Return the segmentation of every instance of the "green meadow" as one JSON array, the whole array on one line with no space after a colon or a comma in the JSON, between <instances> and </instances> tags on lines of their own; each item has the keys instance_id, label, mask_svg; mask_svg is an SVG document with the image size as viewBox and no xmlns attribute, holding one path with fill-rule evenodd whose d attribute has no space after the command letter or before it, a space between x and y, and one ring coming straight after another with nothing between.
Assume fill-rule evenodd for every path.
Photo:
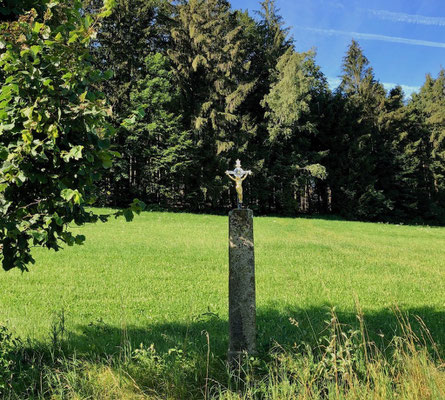
<instances>
[{"instance_id":1,"label":"green meadow","mask_svg":"<svg viewBox=\"0 0 445 400\"><path fill-rule=\"evenodd\" d=\"M178 213L142 212L131 224L120 219L73 229L88 238L83 246L68 247L59 252L34 248L36 262L27 273L12 271L0 274L0 323L33 347L50 347L55 340L63 341L64 354L89 359L106 359L122 353L123 344L133 349L154 347L159 355L177 352L200 354L205 365L205 355L210 346L210 363L221 369L227 348L228 288L228 217ZM254 217L256 270L258 345L260 355L266 354L277 345L289 347L303 343L316 344L319 337L324 336L333 311L345 330L359 328L358 314L363 314L366 335L382 349L388 348L393 338L404 333L399 320L401 314L411 325L414 333L420 332L423 320L435 343L434 348L443 356L445 345L445 228L366 223L317 218ZM430 339L425 339L425 345L431 346Z\"/></svg>"}]
</instances>

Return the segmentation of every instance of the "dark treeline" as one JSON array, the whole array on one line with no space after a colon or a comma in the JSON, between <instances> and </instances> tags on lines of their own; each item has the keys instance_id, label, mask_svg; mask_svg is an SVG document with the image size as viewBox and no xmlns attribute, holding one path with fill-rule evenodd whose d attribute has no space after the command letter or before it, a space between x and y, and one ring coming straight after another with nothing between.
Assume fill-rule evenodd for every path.
<instances>
[{"instance_id":1,"label":"dark treeline","mask_svg":"<svg viewBox=\"0 0 445 400\"><path fill-rule=\"evenodd\" d=\"M234 206L235 195L230 181L223 172L232 168L237 158L254 174L245 181L246 202L258 213L293 215L300 213L333 213L347 218L373 221L445 223L445 70L436 77L428 75L420 91L407 100L400 86L387 92L375 76L373 70L358 43L353 40L344 56L340 87L330 91L325 77L316 63L314 51L297 52L273 0L264 0L257 15L232 9L229 2L222 0L116 0L115 12L103 22L91 51L99 68L113 71L113 78L100 86L113 107L113 123L116 129L113 146L121 155L102 182L100 198L104 205L123 206L136 197L150 204L193 211L220 211ZM91 0L85 5L88 12L97 13L103 1Z\"/></svg>"}]
</instances>

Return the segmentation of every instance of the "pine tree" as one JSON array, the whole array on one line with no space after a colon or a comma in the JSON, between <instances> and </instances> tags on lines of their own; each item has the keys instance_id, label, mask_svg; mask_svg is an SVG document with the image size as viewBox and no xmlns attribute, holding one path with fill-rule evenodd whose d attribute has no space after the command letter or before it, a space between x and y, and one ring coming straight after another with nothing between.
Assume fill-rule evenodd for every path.
<instances>
[{"instance_id":1,"label":"pine tree","mask_svg":"<svg viewBox=\"0 0 445 400\"><path fill-rule=\"evenodd\" d=\"M343 70L342 81L339 88L340 95L345 99L343 112L347 115L345 126L341 127L339 142L343 142L331 155L331 168L340 168L337 172L331 175L337 177L337 181L331 180L333 190L334 210L350 217L364 219L377 219L391 210L393 206L392 201L385 195L385 189L379 180L377 171L382 160L385 159L387 150L381 137L378 127L378 117L383 109L385 98L385 91L382 85L375 80L373 70L358 43L353 40L343 60ZM336 158L341 160L336 166Z\"/></svg>"},{"instance_id":2,"label":"pine tree","mask_svg":"<svg viewBox=\"0 0 445 400\"><path fill-rule=\"evenodd\" d=\"M229 185L223 173L229 166L229 162L241 156L249 135L253 129L249 115L239 112L248 94L255 88L255 80L248 80L248 71L250 66L236 12L232 11L228 2L221 0L191 0L178 5L176 23L172 31L173 47L168 51L174 65L178 84L181 90L185 127L193 132L193 144L195 149L194 162L186 185L187 201L195 208L220 206L227 200L224 196L227 192Z\"/></svg>"},{"instance_id":3,"label":"pine tree","mask_svg":"<svg viewBox=\"0 0 445 400\"><path fill-rule=\"evenodd\" d=\"M431 167L433 178L433 199L442 200L445 193L445 70L442 68L439 73L438 77L433 81L431 86L427 86L429 90L427 94L422 89L420 95L425 97L425 105L424 109L426 125L430 133L431 159L432 164Z\"/></svg>"},{"instance_id":4,"label":"pine tree","mask_svg":"<svg viewBox=\"0 0 445 400\"><path fill-rule=\"evenodd\" d=\"M102 197L106 203L119 206L125 203L132 198L145 196L137 181L143 172L138 170L140 164L138 157L140 149L133 146L130 131L121 123L133 113L131 95L138 81L143 79L146 70L145 60L150 54L158 52L165 53L169 37L169 25L172 8L168 0L117 0L113 12L101 25L95 42L91 45L91 50L95 58L97 67L104 71L110 70L113 78L98 86L106 95L113 108L114 116L112 121L116 131L113 144L121 154L121 158L105 178L102 184ZM88 10L93 13L99 12L101 5L101 0L89 0Z\"/></svg>"},{"instance_id":5,"label":"pine tree","mask_svg":"<svg viewBox=\"0 0 445 400\"><path fill-rule=\"evenodd\" d=\"M294 213L299 210L309 211L309 197L315 186L318 179L325 179L327 170L320 163L323 153L314 148L314 138L318 133L316 113L313 106L318 102L318 97L327 91L327 83L314 60L315 54L311 52L307 53L297 53L290 47L284 55L279 58L276 68L274 82L271 86L270 92L264 98L263 105L267 108L266 115L268 122L269 141L271 145L270 172L274 177L273 191L277 208L287 213Z\"/></svg>"},{"instance_id":6,"label":"pine tree","mask_svg":"<svg viewBox=\"0 0 445 400\"><path fill-rule=\"evenodd\" d=\"M262 47L266 57L265 56L266 65L273 69L275 61L281 56L291 47L293 47L292 40L289 36L290 29L284 25L283 17L279 13L275 0L265 0L261 2L260 1L261 9L258 14L261 18L258 24L259 31L262 42Z\"/></svg>"},{"instance_id":7,"label":"pine tree","mask_svg":"<svg viewBox=\"0 0 445 400\"><path fill-rule=\"evenodd\" d=\"M445 191L444 180L445 150L444 146L445 128L445 115L444 111L445 101L445 72L441 70L436 80L428 74L425 82L418 94L414 94L407 107L409 115L410 122L406 135L404 150L406 154L407 169L410 173L412 192L415 199L412 203L412 207L415 211L415 216L420 219L424 219L436 223L445 221L444 200Z\"/></svg>"},{"instance_id":8,"label":"pine tree","mask_svg":"<svg viewBox=\"0 0 445 400\"><path fill-rule=\"evenodd\" d=\"M415 183L412 179L412 167L413 161L412 154L406 147L412 144L407 134L410 124L408 110L404 103L404 95L402 87L398 86L389 91L384 103L383 108L378 118L378 126L380 134L380 142L381 153L379 156L379 163L376 168L377 180L384 191L386 196L394 206L385 214L380 216L386 220L395 221L408 220L414 218L416 205L417 204L414 193L415 189Z\"/></svg>"},{"instance_id":9,"label":"pine tree","mask_svg":"<svg viewBox=\"0 0 445 400\"><path fill-rule=\"evenodd\" d=\"M138 81L131 95L131 105L133 109L143 110L139 119L128 127L129 134L126 138L126 146L131 149L135 161L132 171L132 178L136 192L142 194L142 198L152 204L159 204L163 206L175 206L181 202L180 194L182 189L180 182L184 181L184 176L189 172L187 168L190 163L191 143L189 131L182 131L181 120L182 116L178 112L178 91L173 84L172 73L167 56L158 53L147 56L145 63L144 72L145 76Z\"/></svg>"},{"instance_id":10,"label":"pine tree","mask_svg":"<svg viewBox=\"0 0 445 400\"><path fill-rule=\"evenodd\" d=\"M276 197L274 193L274 181L271 177L271 168L276 166L273 162L273 151L269 141L268 122L265 115L266 109L262 103L264 98L270 91L275 78L274 73L277 61L289 48L293 48L292 40L289 36L289 29L285 27L274 0L267 0L260 3L262 9L258 12L259 20L255 21L245 13L240 21L247 46L246 50L251 64L249 71L250 76L257 81L254 89L247 97L240 111L250 115L255 128L249 136L246 151L244 155L248 160L248 165L254 170L254 174L248 181L249 191L251 198L250 207L261 213L275 211Z\"/></svg>"}]
</instances>

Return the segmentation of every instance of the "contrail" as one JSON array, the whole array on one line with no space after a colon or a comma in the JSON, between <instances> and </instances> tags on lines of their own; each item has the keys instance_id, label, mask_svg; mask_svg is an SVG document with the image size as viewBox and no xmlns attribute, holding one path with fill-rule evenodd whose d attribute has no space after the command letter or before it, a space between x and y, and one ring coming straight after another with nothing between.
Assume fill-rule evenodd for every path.
<instances>
[{"instance_id":1,"label":"contrail","mask_svg":"<svg viewBox=\"0 0 445 400\"><path fill-rule=\"evenodd\" d=\"M397 43L412 45L431 47L441 48L445 48L445 43L441 42L428 41L424 40L411 39L399 37L388 36L377 34L362 33L356 32L352 32L330 29L322 29L309 27L297 26L293 26L296 28L314 32L319 33L330 35L338 35L352 37L360 39L369 40L374 40Z\"/></svg>"},{"instance_id":2,"label":"contrail","mask_svg":"<svg viewBox=\"0 0 445 400\"><path fill-rule=\"evenodd\" d=\"M412 14L408 14L383 10L366 9L366 11L372 15L384 20L388 20L396 22L402 22L418 24L426 25L441 26L445 26L445 17L431 17L419 15Z\"/></svg>"}]
</instances>

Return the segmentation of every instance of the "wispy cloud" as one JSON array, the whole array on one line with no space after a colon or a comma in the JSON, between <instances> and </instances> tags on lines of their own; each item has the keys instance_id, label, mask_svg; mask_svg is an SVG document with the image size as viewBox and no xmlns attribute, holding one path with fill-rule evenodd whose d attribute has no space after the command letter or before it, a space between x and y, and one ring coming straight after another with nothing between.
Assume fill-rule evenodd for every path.
<instances>
[{"instance_id":1,"label":"wispy cloud","mask_svg":"<svg viewBox=\"0 0 445 400\"><path fill-rule=\"evenodd\" d=\"M389 90L396 87L397 86L401 86L401 87L407 97L411 96L414 92L418 92L421 88L418 86L413 86L394 83L388 82L382 82L382 84L386 90L390 91ZM335 90L340 84L341 83L341 79L337 77L327 77L327 81L329 86L331 90Z\"/></svg>"},{"instance_id":2,"label":"wispy cloud","mask_svg":"<svg viewBox=\"0 0 445 400\"><path fill-rule=\"evenodd\" d=\"M329 1L324 3L334 8L343 9L345 8L344 4L340 2L334 1Z\"/></svg>"},{"instance_id":3,"label":"wispy cloud","mask_svg":"<svg viewBox=\"0 0 445 400\"><path fill-rule=\"evenodd\" d=\"M398 12L392 12L384 10L367 9L363 11L365 11L372 15L384 20L387 20L395 22L402 22L416 24L438 26L445 26L445 17L432 17L413 14L409 14Z\"/></svg>"},{"instance_id":4,"label":"wispy cloud","mask_svg":"<svg viewBox=\"0 0 445 400\"><path fill-rule=\"evenodd\" d=\"M398 37L375 34L355 32L344 31L331 29L324 29L308 27L300 26L294 26L294 28L301 29L318 33L329 35L336 35L352 37L357 39L372 40L382 41L396 43L400 43L410 45L424 46L428 47L445 48L445 42L438 42Z\"/></svg>"},{"instance_id":5,"label":"wispy cloud","mask_svg":"<svg viewBox=\"0 0 445 400\"><path fill-rule=\"evenodd\" d=\"M339 78L327 77L327 81L330 88L332 90L336 89L341 83L341 79Z\"/></svg>"},{"instance_id":6,"label":"wispy cloud","mask_svg":"<svg viewBox=\"0 0 445 400\"><path fill-rule=\"evenodd\" d=\"M401 86L402 90L404 91L405 95L409 97L410 96L415 92L417 92L421 89L420 88L419 86L401 85L394 83L386 82L382 82L382 83L386 90L389 90L396 87L397 86Z\"/></svg>"}]
</instances>

